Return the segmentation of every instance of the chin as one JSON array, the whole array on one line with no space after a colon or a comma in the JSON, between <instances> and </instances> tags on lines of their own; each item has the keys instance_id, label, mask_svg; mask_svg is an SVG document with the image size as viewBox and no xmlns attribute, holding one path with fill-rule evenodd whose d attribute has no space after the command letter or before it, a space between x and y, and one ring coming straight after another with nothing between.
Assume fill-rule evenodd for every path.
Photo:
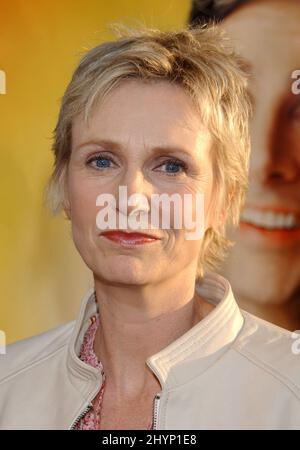
<instances>
[{"instance_id":1,"label":"chin","mask_svg":"<svg viewBox=\"0 0 300 450\"><path fill-rule=\"evenodd\" d=\"M141 286L149 283L149 277L136 274L136 273L126 274L116 271L117 272L103 273L99 273L95 276L99 278L99 279L104 280L110 284L111 285L121 285L126 286L124 285Z\"/></svg>"},{"instance_id":2,"label":"chin","mask_svg":"<svg viewBox=\"0 0 300 450\"><path fill-rule=\"evenodd\" d=\"M254 305L261 306L274 305L278 306L285 303L292 294L295 287L295 280L289 280L287 269L289 265L281 264L281 260L275 260L271 257L263 257L262 254L260 258L237 259L233 258L228 258L223 268L222 273L230 282L234 293L239 301L246 300Z\"/></svg>"},{"instance_id":3,"label":"chin","mask_svg":"<svg viewBox=\"0 0 300 450\"><path fill-rule=\"evenodd\" d=\"M151 269L142 265L140 261L129 261L127 257L121 261L116 261L115 257L110 261L108 257L105 262L101 261L92 269L98 278L106 281L113 284L134 285L142 285L147 284L152 281L150 279Z\"/></svg>"},{"instance_id":4,"label":"chin","mask_svg":"<svg viewBox=\"0 0 300 450\"><path fill-rule=\"evenodd\" d=\"M281 305L285 303L288 297L285 293L281 291L278 287L273 284L264 284L264 288L262 290L259 286L247 285L242 286L236 285L235 293L238 299L241 299L241 307L243 302L243 299L249 302L255 306L277 306Z\"/></svg>"}]
</instances>

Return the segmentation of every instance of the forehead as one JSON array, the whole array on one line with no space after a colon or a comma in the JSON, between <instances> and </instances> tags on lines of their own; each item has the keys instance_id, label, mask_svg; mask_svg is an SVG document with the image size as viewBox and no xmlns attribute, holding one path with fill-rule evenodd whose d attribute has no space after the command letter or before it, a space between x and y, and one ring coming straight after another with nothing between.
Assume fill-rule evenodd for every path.
<instances>
[{"instance_id":1,"label":"forehead","mask_svg":"<svg viewBox=\"0 0 300 450\"><path fill-rule=\"evenodd\" d=\"M152 140L154 145L166 143L177 145L179 141L191 143L201 135L209 135L201 121L200 115L189 95L178 85L165 81L147 83L137 80L126 80L112 90L103 101L96 103L92 111L88 122L84 121L83 116L79 116L74 120L72 129L73 139L78 142L88 139L113 139L122 143L130 142L143 143L148 140Z\"/></svg>"},{"instance_id":2,"label":"forehead","mask_svg":"<svg viewBox=\"0 0 300 450\"><path fill-rule=\"evenodd\" d=\"M272 69L276 63L275 70L286 70L290 71L300 67L300 0L253 0L237 10L226 19L221 25L227 31L242 55L256 68L263 70Z\"/></svg>"}]
</instances>

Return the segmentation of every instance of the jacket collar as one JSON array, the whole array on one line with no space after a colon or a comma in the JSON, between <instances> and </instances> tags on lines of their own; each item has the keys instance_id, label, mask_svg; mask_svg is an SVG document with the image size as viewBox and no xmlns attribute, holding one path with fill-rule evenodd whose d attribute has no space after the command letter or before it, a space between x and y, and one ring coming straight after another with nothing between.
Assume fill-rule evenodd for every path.
<instances>
[{"instance_id":1,"label":"jacket collar","mask_svg":"<svg viewBox=\"0 0 300 450\"><path fill-rule=\"evenodd\" d=\"M169 345L147 359L146 363L158 378L162 386L174 387L176 385L184 383L206 369L228 349L239 333L243 325L244 320L241 312L233 295L229 282L221 276L215 273L208 273L195 287L198 294L216 307L203 319ZM90 324L90 319L98 310L94 288L91 288L82 300L80 311L68 345L68 367L74 376L86 381L87 377L98 386L102 381L100 371L94 368L80 360L78 356L85 332Z\"/></svg>"}]
</instances>

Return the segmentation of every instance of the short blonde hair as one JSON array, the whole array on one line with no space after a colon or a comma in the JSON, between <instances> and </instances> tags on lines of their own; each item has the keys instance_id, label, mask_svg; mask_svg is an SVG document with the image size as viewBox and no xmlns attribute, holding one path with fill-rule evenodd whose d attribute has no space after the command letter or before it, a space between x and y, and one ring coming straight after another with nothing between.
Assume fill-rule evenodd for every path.
<instances>
[{"instance_id":1,"label":"short blonde hair","mask_svg":"<svg viewBox=\"0 0 300 450\"><path fill-rule=\"evenodd\" d=\"M211 133L214 143L214 161L215 191L217 195L216 212L226 211L227 223L237 225L247 186L249 157L249 129L250 101L247 89L247 77L243 69L243 61L234 52L223 32L211 25L166 32L154 29L132 30L122 31L117 40L102 43L86 53L76 69L63 97L57 124L55 128L53 149L55 157L54 169L46 190L46 198L54 213L58 213L63 206L67 168L71 152L71 137L72 123L75 117L83 113L86 121L94 105L106 95L122 81L128 79L136 79L144 81L168 81L182 87L194 102L204 124ZM206 269L213 270L224 257L230 244L225 235L226 224L221 222L218 228L206 230L199 259L197 277L201 277Z\"/></svg>"}]
</instances>

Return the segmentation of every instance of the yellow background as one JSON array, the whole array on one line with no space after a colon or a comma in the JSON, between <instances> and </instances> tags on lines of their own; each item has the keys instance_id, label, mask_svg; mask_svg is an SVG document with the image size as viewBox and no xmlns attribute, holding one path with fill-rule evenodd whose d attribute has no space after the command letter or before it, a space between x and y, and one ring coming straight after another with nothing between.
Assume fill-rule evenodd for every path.
<instances>
[{"instance_id":1,"label":"yellow background","mask_svg":"<svg viewBox=\"0 0 300 450\"><path fill-rule=\"evenodd\" d=\"M120 22L133 27L139 23L163 29L173 29L185 24L190 4L189 0L74 0L16 0L8 1L0 0L0 69L6 72L6 95L0 95L0 139L1 171L0 178L1 256L0 265L1 281L0 330L5 331L7 343L45 331L75 318L83 295L92 284L92 277L77 253L72 242L69 222L60 217L53 218L43 205L43 190L52 168L53 158L50 149L53 129L57 118L60 99L82 52L104 40L113 38L107 26L113 22Z\"/></svg>"}]
</instances>

